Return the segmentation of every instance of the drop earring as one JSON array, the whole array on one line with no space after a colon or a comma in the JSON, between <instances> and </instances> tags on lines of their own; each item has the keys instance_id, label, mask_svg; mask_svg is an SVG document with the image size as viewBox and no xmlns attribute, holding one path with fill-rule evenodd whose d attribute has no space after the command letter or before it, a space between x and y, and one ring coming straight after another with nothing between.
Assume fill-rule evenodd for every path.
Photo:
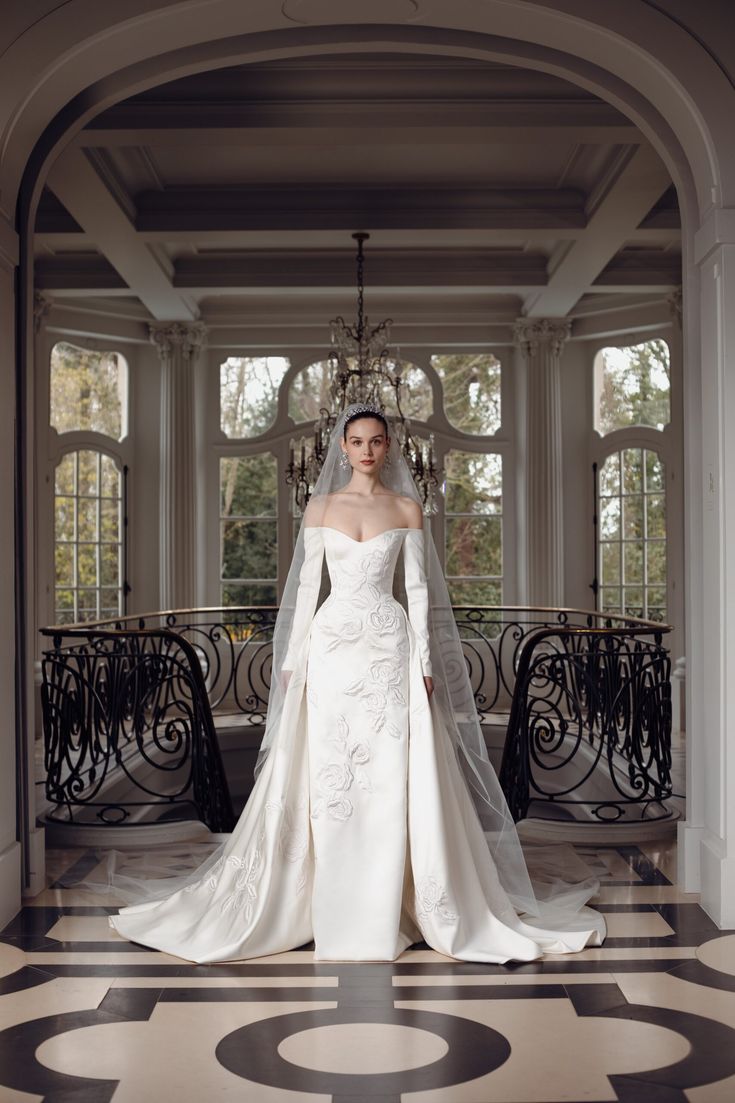
<instances>
[{"instance_id":1,"label":"drop earring","mask_svg":"<svg viewBox=\"0 0 735 1103\"><path fill-rule=\"evenodd\" d=\"M347 453L343 450L340 457L340 464L343 469L349 466L349 459Z\"/></svg>"}]
</instances>

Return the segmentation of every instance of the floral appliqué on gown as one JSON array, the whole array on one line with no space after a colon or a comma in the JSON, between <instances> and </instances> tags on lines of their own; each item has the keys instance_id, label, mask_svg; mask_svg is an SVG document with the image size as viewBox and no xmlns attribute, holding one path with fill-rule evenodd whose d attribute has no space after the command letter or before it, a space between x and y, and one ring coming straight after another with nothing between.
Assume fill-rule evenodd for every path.
<instances>
[{"instance_id":1,"label":"floral appliqu\u00e9 on gown","mask_svg":"<svg viewBox=\"0 0 735 1103\"><path fill-rule=\"evenodd\" d=\"M337 529L321 526L304 528L305 554L284 669L292 671L277 734L245 808L220 858L198 881L164 899L122 909L110 922L126 938L199 963L234 960L286 951L315 940L315 960L393 960L412 943L422 939L442 954L474 961L532 960L546 953L574 952L601 939L602 929L590 923L590 911L572 918L564 930L549 930L520 920L499 880L439 708L427 694L423 676L431 673L423 529L394 528L361 543ZM393 594L395 568L402 550L407 612ZM331 583L330 594L316 612L325 555Z\"/></svg>"}]
</instances>

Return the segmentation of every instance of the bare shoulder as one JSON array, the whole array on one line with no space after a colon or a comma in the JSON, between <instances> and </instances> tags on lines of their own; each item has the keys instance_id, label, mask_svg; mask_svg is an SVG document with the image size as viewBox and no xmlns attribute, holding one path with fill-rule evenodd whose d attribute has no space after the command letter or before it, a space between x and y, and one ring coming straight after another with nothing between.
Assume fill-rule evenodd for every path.
<instances>
[{"instance_id":1,"label":"bare shoulder","mask_svg":"<svg viewBox=\"0 0 735 1103\"><path fill-rule=\"evenodd\" d=\"M397 504L400 509L404 519L404 527L421 529L423 526L423 512L420 503L413 498L401 495L397 495Z\"/></svg>"}]
</instances>

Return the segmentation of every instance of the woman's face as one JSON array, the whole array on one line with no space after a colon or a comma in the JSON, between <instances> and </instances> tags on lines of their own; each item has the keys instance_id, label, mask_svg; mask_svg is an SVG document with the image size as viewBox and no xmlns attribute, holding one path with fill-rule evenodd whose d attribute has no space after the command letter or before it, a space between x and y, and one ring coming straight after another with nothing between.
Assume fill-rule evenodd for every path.
<instances>
[{"instance_id":1,"label":"woman's face","mask_svg":"<svg viewBox=\"0 0 735 1103\"><path fill-rule=\"evenodd\" d=\"M380 470L385 460L389 443L385 428L379 419L371 417L360 417L349 423L346 439L341 440L342 450L346 452L353 470L369 473L374 473Z\"/></svg>"}]
</instances>

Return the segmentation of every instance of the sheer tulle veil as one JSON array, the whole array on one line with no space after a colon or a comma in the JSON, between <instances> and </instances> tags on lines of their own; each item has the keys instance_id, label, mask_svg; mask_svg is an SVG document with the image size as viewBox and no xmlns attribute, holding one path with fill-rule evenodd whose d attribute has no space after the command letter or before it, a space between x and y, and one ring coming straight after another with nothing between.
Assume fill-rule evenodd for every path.
<instances>
[{"instance_id":1,"label":"sheer tulle veil","mask_svg":"<svg viewBox=\"0 0 735 1103\"><path fill-rule=\"evenodd\" d=\"M582 863L575 863L572 848L546 848L544 855L537 849L535 871L539 877L534 890L514 821L487 752L465 658L448 590L431 530L429 517L424 516L425 571L429 596L430 652L434 684L431 706L437 739L449 737L484 830L486 842L502 883L518 912L550 921L557 914L567 917L595 892L597 884ZM295 610L304 555L304 528L321 525L330 495L346 487L353 473L349 464L343 465L340 444L346 420L355 412L375 413L375 407L354 402L343 410L332 429L325 459L300 527L274 630L272 677L267 723L255 770L256 779L278 733L286 689L282 671ZM388 424L390 441L387 456L379 475L386 489L422 503L389 416L380 411ZM568 885L561 877L571 872L569 865L573 863L583 880ZM395 595L406 606L400 569L395 584Z\"/></svg>"},{"instance_id":2,"label":"sheer tulle veil","mask_svg":"<svg viewBox=\"0 0 735 1103\"><path fill-rule=\"evenodd\" d=\"M447 587L431 531L429 517L424 517L425 571L429 596L430 654L435 688L430 703L436 739L449 739L481 823L489 853L503 885L517 911L532 922L567 924L596 890L597 883L582 862L568 868L575 856L571 848L546 850L545 858L535 866L533 885L515 825L487 751L475 703L469 673ZM321 524L330 495L344 488L353 474L350 465L342 463L340 443L347 417L356 412L375 413L375 407L357 403L344 408L331 431L325 459L301 523L274 628L270 693L264 734L255 769L256 781L277 740L287 694L302 692L306 665L301 662L288 681L284 675L284 661L291 633L305 554L305 528ZM227 844L224 840L198 868L182 873L194 856L190 845L182 846L177 875L160 878L160 874L176 872L157 865L152 853L121 862L119 854L107 855L106 882L120 898L132 903L161 897L202 876ZM401 450L389 416L383 414L389 426L390 446L379 476L386 489L421 503L421 499ZM400 560L395 583L395 596L405 605ZM571 884L561 879L571 873L583 878ZM328 590L327 571L323 572L322 598ZM89 880L82 887L93 887Z\"/></svg>"}]
</instances>

